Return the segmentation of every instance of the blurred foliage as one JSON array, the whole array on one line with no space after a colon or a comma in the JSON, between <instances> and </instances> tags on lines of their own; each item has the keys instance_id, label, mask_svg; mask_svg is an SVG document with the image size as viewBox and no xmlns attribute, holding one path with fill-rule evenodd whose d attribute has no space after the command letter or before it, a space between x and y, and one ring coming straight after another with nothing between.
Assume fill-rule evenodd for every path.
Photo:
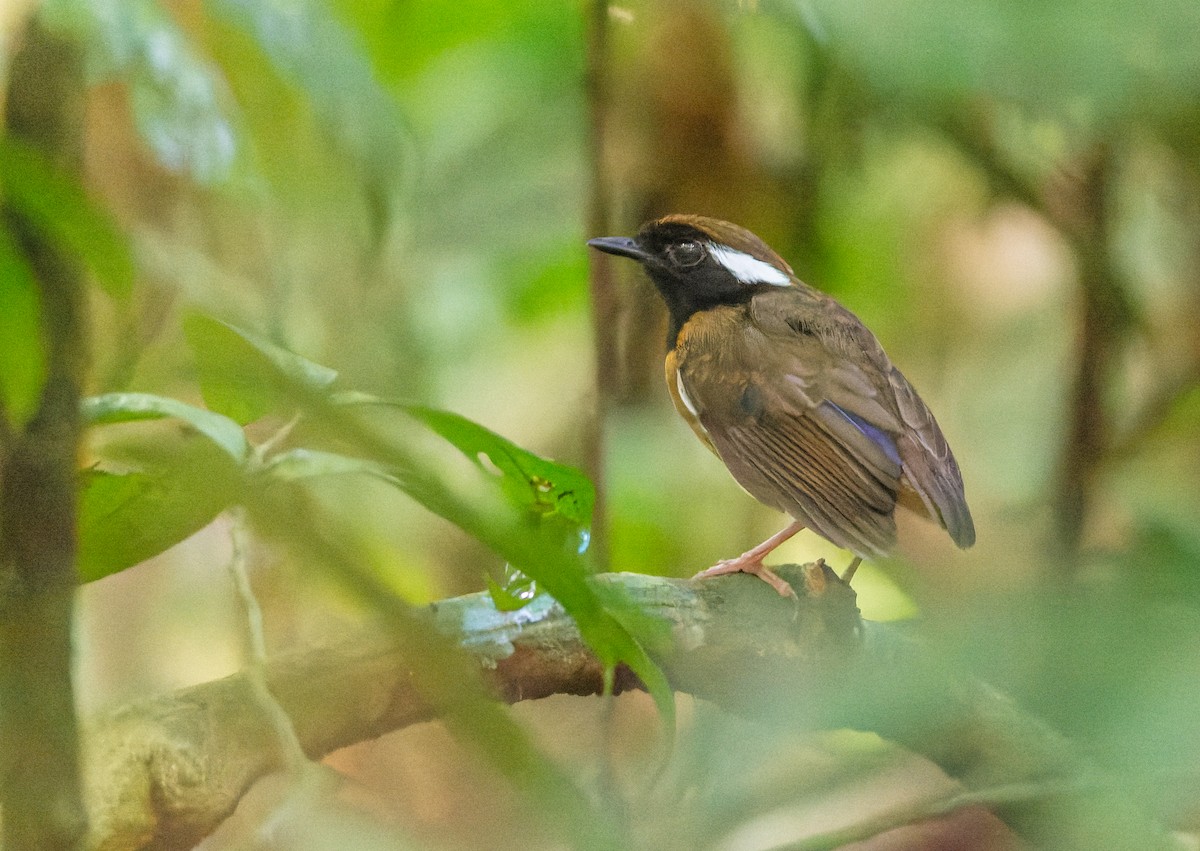
<instances>
[{"instance_id":1,"label":"blurred foliage","mask_svg":"<svg viewBox=\"0 0 1200 851\"><path fill-rule=\"evenodd\" d=\"M299 492L279 497L281 483L294 492L313 476L372 475L394 485L428 508L475 535L553 593L574 618L590 646L609 667L625 663L647 684L662 710L667 728L673 727L673 701L663 675L624 626L619 600L599 596L588 583L582 558L592 502L590 483L576 470L542 459L462 417L422 406L391 403L357 393L329 393L337 374L227 323L192 314L186 321L209 411L149 393L112 393L86 400L85 415L92 426L176 417L221 450L221 464L196 453L161 453L162 436L151 435L147 446L119 458L140 467L120 475L93 468L86 477L81 515L81 568L86 578L97 579L133 565L181 541L222 510L240 504L264 534L325 557L333 574L398 621L397 630L413 645L414 618L362 574L367 569L344 541L323 540L303 519L305 499ZM473 742L538 801L552 801L563 831L589 846L611 847L610 826L586 813L573 786L557 776L480 691L459 678L443 683L451 663L433 635L417 643L433 670L416 678L429 689L428 697L467 742ZM476 463L481 474L465 482L407 448L408 444L345 411L382 406L397 409L444 439ZM287 425L251 449L240 425L281 410L314 420L353 454L290 444Z\"/></svg>"},{"instance_id":2,"label":"blurred foliage","mask_svg":"<svg viewBox=\"0 0 1200 851\"><path fill-rule=\"evenodd\" d=\"M40 335L41 311L31 270L8 230L0 231L0 272L4 283L0 290L0 359L5 367L0 389L0 395L14 424L23 424L33 414L45 374L45 353Z\"/></svg>"},{"instance_id":3,"label":"blurred foliage","mask_svg":"<svg viewBox=\"0 0 1200 851\"><path fill-rule=\"evenodd\" d=\"M84 49L94 87L88 121L88 186L80 188L9 139L0 143L2 192L94 276L92 437L82 474L80 574L88 580L84 662L99 685L85 703L125 696L105 620L129 621L127 656L161 645L142 682L167 686L210 673L210 635L197 625L225 550L198 531L233 504L265 504L258 584L277 645L316 641L359 612L331 563L353 551L374 581L410 605L490 584L498 605L520 606L533 580L574 612L605 660L627 659L652 681L656 671L632 637L636 615L588 590L592 482L564 460L582 459L593 388L583 216L588 188L585 7L542 0L399 3L393 0L46 0L40 14ZM1183 0L1036 3L773 0L759 4L641 0L609 9L604 160L614 194L613 233L630 233L646 217L684 209L733 219L763 235L809 281L835 294L869 324L937 413L962 465L981 540L967 555L914 526L902 555L856 579L864 612L879 619L917 613L939 664L984 676L1069 734L1171 823L1193 828L1197 803L1191 789L1200 741L1195 669L1200 601L1200 53L1200 5ZM837 805L846 823L865 811L862 788L894 800L896 754L850 736L809 738L700 710L684 719L666 785L642 796L653 769L643 752L594 753L554 710L521 709L529 742L502 712L458 719L463 747L437 750L426 762L514 761L491 788L439 788L445 800L404 810L422 843L463 848L487 839L549 843L602 810L613 823L579 834L579 845L624 838L647 847L765 847L818 831L822 809ZM675 418L661 386L662 312L652 292L630 272L617 315L624 373L607 431L608 543L614 569L685 576L774 532L783 520L745 497ZM45 364L36 291L19 243L6 227L0 237L0 398L6 418L19 423L33 412ZM1121 298L1098 395L1082 411L1101 434L1099 454L1073 473L1064 469L1064 446L1076 415L1082 304L1095 295L1098 266ZM1081 538L1067 564L1054 540L1058 495L1072 476L1087 495ZM473 835L437 841L478 796L489 801ZM845 556L804 534L779 551L788 560ZM628 734L654 754L653 720L629 708ZM287 505L309 505L325 526L288 532ZM162 598L180 601L166 631L138 618ZM569 786L566 823L546 811L556 783ZM801 696L764 692L762 702L788 710ZM1109 158L1100 186L1088 182L1099 150ZM388 763L373 772L398 786L404 769ZM514 748L480 744L501 727Z\"/></svg>"}]
</instances>

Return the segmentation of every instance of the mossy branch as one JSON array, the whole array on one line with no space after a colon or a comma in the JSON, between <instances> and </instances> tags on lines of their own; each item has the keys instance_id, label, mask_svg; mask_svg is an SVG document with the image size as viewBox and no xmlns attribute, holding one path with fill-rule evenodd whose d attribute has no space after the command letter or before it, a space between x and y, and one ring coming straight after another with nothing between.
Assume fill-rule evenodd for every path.
<instances>
[{"instance_id":1,"label":"mossy branch","mask_svg":"<svg viewBox=\"0 0 1200 851\"><path fill-rule=\"evenodd\" d=\"M763 583L736 576L700 582L613 573L596 578L598 588L641 612L642 630L676 689L789 728L871 730L935 761L970 792L1008 784L1044 784L1054 795L999 799L995 809L1010 825L1036 841L1054 840L1058 847L1165 847L1164 835L1107 785L1085 784L1088 794L1062 794L1091 773L1061 736L982 683L949 677L927 658L928 651L901 626L861 621L853 592L820 564L780 570L801 593L795 602L782 599ZM189 848L228 815L253 782L285 765L270 719L263 717L245 676L237 675L131 704L91 722L86 739L86 784L94 827L92 848ZM267 671L270 689L293 720L300 742L312 758L430 718L434 714L415 686L414 669L422 660L407 658L386 623L375 622L331 646L295 652L272 660ZM484 593L434 603L424 613L429 625L474 658L497 699L512 702L557 694L598 695L603 683L603 667L582 642L572 621L558 604L544 596L518 612L498 612ZM639 686L629 672L618 672L617 691Z\"/></svg>"}]
</instances>

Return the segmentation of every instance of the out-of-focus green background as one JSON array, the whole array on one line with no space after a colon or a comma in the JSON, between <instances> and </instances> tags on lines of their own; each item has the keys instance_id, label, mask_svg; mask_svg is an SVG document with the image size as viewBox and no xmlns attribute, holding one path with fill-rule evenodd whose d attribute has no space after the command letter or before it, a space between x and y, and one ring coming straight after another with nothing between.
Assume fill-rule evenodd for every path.
<instances>
[{"instance_id":1,"label":"out-of-focus green background","mask_svg":"<svg viewBox=\"0 0 1200 851\"><path fill-rule=\"evenodd\" d=\"M699 212L733 220L761 234L809 282L837 296L870 326L937 415L961 466L980 541L963 554L936 527L910 522L895 560L864 566L854 581L865 616L882 620L923 615L947 662L984 675L1083 743L1176 825L1195 827L1200 634L1200 6L1193 1L1014 3L980 0L582 3L317 0L47 0L43 12L57 30L79 36L88 52L87 188L127 235L138 269L131 308L94 296L94 393L136 389L200 402L180 317L195 309L248 328L337 371L348 387L454 410L541 454L584 467L599 480L608 512L595 527L612 569L685 576L761 541L785 520L747 497L677 419L661 384L663 311L632 263L614 267L619 306L598 315L618 364L598 399L587 237L598 235L597 191L608 231L620 235L665 212ZM647 847L765 848L849 820L911 783L930 789L945 781L871 740L791 740L685 701L680 749L695 782L685 800L638 799L656 724L648 701L629 695L604 719L599 701L561 698L513 710L541 745L592 787L623 799L635 839ZM238 665L238 610L222 566L229 557L229 522L225 518L157 558L84 588L80 643L83 709L226 674ZM457 848L546 843L543 819L437 726L424 726L332 757L333 764L359 781L356 803L423 846ZM481 545L386 486L334 478L315 487L324 508L377 547L391 583L414 604L480 589L504 564ZM359 613L327 580L263 547L253 559L273 650L318 642ZM807 781L767 814L748 803L697 833L695 812L715 800L751 801L762 783ZM849 557L806 532L777 552L781 562ZM966 824L953 847L1009 847ZM603 466L590 465L596 411L603 410ZM626 771L612 792L599 766L605 750ZM847 779L838 769L849 761L872 767Z\"/></svg>"}]
</instances>

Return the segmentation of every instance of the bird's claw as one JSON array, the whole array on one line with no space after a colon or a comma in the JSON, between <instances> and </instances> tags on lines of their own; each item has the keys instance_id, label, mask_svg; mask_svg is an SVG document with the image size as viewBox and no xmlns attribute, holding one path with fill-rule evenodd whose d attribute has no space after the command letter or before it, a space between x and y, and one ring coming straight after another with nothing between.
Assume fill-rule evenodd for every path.
<instances>
[{"instance_id":1,"label":"bird's claw","mask_svg":"<svg viewBox=\"0 0 1200 851\"><path fill-rule=\"evenodd\" d=\"M700 579L740 572L749 574L757 577L770 585L783 597L796 597L795 591L789 583L769 568L760 562L735 558L721 561L716 565L696 574L693 578Z\"/></svg>"}]
</instances>

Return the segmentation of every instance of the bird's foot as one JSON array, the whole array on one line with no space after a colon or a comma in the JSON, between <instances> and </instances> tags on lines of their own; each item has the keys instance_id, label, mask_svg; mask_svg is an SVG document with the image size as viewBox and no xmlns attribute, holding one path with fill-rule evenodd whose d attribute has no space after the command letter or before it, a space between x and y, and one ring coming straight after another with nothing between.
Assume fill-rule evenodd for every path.
<instances>
[{"instance_id":1,"label":"bird's foot","mask_svg":"<svg viewBox=\"0 0 1200 851\"><path fill-rule=\"evenodd\" d=\"M693 578L700 579L740 572L753 575L766 582L782 596L787 597L796 597L796 593L790 584L762 563L761 556L757 558L747 558L748 553L733 559L723 560L716 565L696 574Z\"/></svg>"}]
</instances>

